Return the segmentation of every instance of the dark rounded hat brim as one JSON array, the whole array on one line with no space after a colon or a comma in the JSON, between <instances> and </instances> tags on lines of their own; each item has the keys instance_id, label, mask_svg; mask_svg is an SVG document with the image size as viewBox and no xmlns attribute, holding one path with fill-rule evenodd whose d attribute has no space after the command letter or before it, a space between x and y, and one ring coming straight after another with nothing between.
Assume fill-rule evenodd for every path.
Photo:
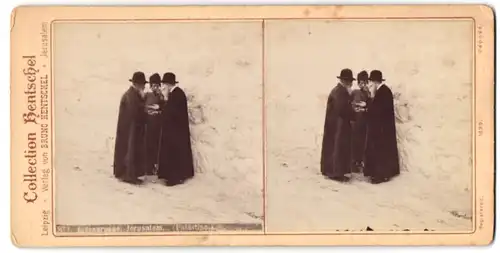
<instances>
[{"instance_id":1,"label":"dark rounded hat brim","mask_svg":"<svg viewBox=\"0 0 500 253\"><path fill-rule=\"evenodd\" d=\"M150 83L148 81L144 80L144 83ZM135 80L129 79L130 82L135 82L133 81ZM136 82L138 82L138 81L134 81Z\"/></svg>"},{"instance_id":2,"label":"dark rounded hat brim","mask_svg":"<svg viewBox=\"0 0 500 253\"><path fill-rule=\"evenodd\" d=\"M384 78L380 79L370 78L367 80L372 81L384 81L387 79L382 79Z\"/></svg>"},{"instance_id":3,"label":"dark rounded hat brim","mask_svg":"<svg viewBox=\"0 0 500 253\"><path fill-rule=\"evenodd\" d=\"M171 81L166 81L162 80L161 83L171 83L173 82ZM178 84L176 83L180 83L178 81L174 81L173 83Z\"/></svg>"},{"instance_id":4,"label":"dark rounded hat brim","mask_svg":"<svg viewBox=\"0 0 500 253\"><path fill-rule=\"evenodd\" d=\"M353 77L349 77L351 78L345 77L337 76L338 79L347 80L357 80Z\"/></svg>"}]
</instances>

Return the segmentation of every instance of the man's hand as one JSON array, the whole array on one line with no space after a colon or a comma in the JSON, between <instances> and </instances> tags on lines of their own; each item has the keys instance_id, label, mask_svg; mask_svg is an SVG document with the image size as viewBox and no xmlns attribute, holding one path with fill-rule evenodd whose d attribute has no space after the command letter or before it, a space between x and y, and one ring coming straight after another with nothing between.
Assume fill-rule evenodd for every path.
<instances>
[{"instance_id":1,"label":"man's hand","mask_svg":"<svg viewBox=\"0 0 500 253\"><path fill-rule=\"evenodd\" d=\"M357 107L355 107L354 110L356 112L364 112L367 110L365 108Z\"/></svg>"},{"instance_id":2,"label":"man's hand","mask_svg":"<svg viewBox=\"0 0 500 253\"><path fill-rule=\"evenodd\" d=\"M366 102L362 101L358 102L355 104L360 107L366 107Z\"/></svg>"},{"instance_id":3,"label":"man's hand","mask_svg":"<svg viewBox=\"0 0 500 253\"><path fill-rule=\"evenodd\" d=\"M160 108L158 104L154 104L146 106L150 109L157 110Z\"/></svg>"}]
</instances>

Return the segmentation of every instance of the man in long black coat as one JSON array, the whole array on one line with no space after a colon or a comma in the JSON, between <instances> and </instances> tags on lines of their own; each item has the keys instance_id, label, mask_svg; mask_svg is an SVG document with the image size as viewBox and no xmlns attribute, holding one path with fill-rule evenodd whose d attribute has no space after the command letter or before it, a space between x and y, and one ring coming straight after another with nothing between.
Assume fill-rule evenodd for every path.
<instances>
[{"instance_id":1,"label":"man in long black coat","mask_svg":"<svg viewBox=\"0 0 500 253\"><path fill-rule=\"evenodd\" d=\"M364 159L366 143L366 106L369 102L369 92L367 86L369 77L367 71L361 71L357 76L357 81L360 88L359 90L354 90L351 95L354 103L361 104L365 106L359 106L359 110L355 114L355 119L353 124L352 135L352 150L353 172L360 172L364 165Z\"/></svg>"},{"instance_id":2,"label":"man in long black coat","mask_svg":"<svg viewBox=\"0 0 500 253\"><path fill-rule=\"evenodd\" d=\"M350 180L345 175L351 172L351 121L354 117L354 113L350 99L350 91L354 79L351 69L343 69L338 77L340 81L337 85L331 92L328 98L324 128L324 132L322 145L321 164L321 171L324 176L336 181L344 182Z\"/></svg>"},{"instance_id":3,"label":"man in long black coat","mask_svg":"<svg viewBox=\"0 0 500 253\"><path fill-rule=\"evenodd\" d=\"M368 126L366 154L366 162L364 171L364 175L370 178L372 183L376 184L388 181L389 180L400 173L399 158L396 135L393 95L391 91L383 82L382 73L377 70L373 70L370 74L369 80L372 88L372 93L373 99L369 105L367 113L367 120Z\"/></svg>"},{"instance_id":4,"label":"man in long black coat","mask_svg":"<svg viewBox=\"0 0 500 253\"><path fill-rule=\"evenodd\" d=\"M123 181L132 184L141 184L143 181L137 178L144 175L145 151L144 142L145 124L144 101L142 95L146 82L144 73L140 72L136 72L130 80L132 85L123 95L120 102L116 136L115 145L114 162L113 166L114 170L114 176Z\"/></svg>"},{"instance_id":5,"label":"man in long black coat","mask_svg":"<svg viewBox=\"0 0 500 253\"><path fill-rule=\"evenodd\" d=\"M159 164L158 177L165 180L167 186L172 186L181 184L186 180L194 176L194 168L190 134L187 101L186 95L182 89L176 85L178 83L174 74L169 72L164 74L161 82L168 86L169 92L168 98L162 109L162 132Z\"/></svg>"},{"instance_id":6,"label":"man in long black coat","mask_svg":"<svg viewBox=\"0 0 500 253\"><path fill-rule=\"evenodd\" d=\"M148 179L155 174L158 163L159 150L161 127L161 115L160 104L162 103L163 97L161 93L159 88L161 84L161 78L158 73L154 73L149 79L151 90L150 92L145 93L145 111L147 115L146 126L146 148L147 156L146 169L145 173Z\"/></svg>"}]
</instances>

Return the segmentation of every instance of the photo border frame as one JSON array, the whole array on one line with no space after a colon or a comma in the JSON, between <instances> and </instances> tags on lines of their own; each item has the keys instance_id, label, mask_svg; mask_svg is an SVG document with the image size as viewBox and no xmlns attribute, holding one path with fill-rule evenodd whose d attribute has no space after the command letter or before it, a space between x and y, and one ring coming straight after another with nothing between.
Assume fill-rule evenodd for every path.
<instances>
[{"instance_id":1,"label":"photo border frame","mask_svg":"<svg viewBox=\"0 0 500 253\"><path fill-rule=\"evenodd\" d=\"M113 246L244 245L472 245L489 244L493 239L494 217L494 128L494 14L492 9L485 5L360 5L356 6L332 5L310 6L123 6L119 7L103 6L82 7L78 6L20 6L13 10L11 20L11 130L11 234L13 243L18 246ZM110 22L121 21L130 22L205 21L214 20L235 21L247 20L262 21L264 29L265 20L284 20L289 19L317 20L322 19L336 20L445 19L472 19L474 23L473 64L473 170L473 232L466 233L430 231L426 232L388 232L286 233L267 233L265 226L267 153L266 155L265 64L263 64L263 188L264 228L261 234L229 232L224 234L191 232L161 234L155 233L129 233L104 235L56 236L54 220L54 180L57 169L53 168L54 154L54 118L52 114L54 106L53 71L53 23L62 21L77 22ZM51 165L49 189L51 194L43 194L39 188L37 193L46 201L35 203L26 203L22 197L26 189L23 178L27 165L22 153L26 148L26 134L33 131L40 131L40 125L23 124L23 114L27 111L24 94L25 79L23 72L27 62L21 57L39 53L41 46L39 36L42 23L49 24L50 46L48 59L36 59L40 73L49 75L50 103L49 137L51 141L48 161ZM35 228L44 227L43 221L46 211L51 215L49 234L44 235L44 230ZM29 40L25 40L26 35L31 35ZM263 60L265 57L265 48L263 48ZM37 89L37 100L40 95Z\"/></svg>"}]
</instances>

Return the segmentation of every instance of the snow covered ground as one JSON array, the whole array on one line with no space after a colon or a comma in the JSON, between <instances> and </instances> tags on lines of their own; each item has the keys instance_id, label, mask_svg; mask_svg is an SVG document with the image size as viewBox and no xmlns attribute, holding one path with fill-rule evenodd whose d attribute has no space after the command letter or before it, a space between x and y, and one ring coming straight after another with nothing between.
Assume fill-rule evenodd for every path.
<instances>
[{"instance_id":1,"label":"snow covered ground","mask_svg":"<svg viewBox=\"0 0 500 253\"><path fill-rule=\"evenodd\" d=\"M312 231L361 230L368 226L375 230L443 230L463 231L472 229L472 192L471 119L472 45L473 23L468 21L268 21L266 25L266 57L267 149L267 208L266 217L268 231L276 232L293 231ZM387 183L373 186L358 175L348 184L340 184L323 178L320 173L320 155L327 96L338 81L336 77L342 68L350 68L356 73L362 70L381 69L389 86L395 95L396 103L398 143L401 154L402 175Z\"/></svg>"},{"instance_id":2,"label":"snow covered ground","mask_svg":"<svg viewBox=\"0 0 500 253\"><path fill-rule=\"evenodd\" d=\"M263 214L262 127L262 27L260 22L232 22L206 23L181 22L177 23L111 24L56 24L55 29L56 145L56 223L66 225L84 224L179 223L261 223ZM117 114L120 97L129 87L132 73L139 70L145 72L148 77L155 72L163 73L169 71L176 73L179 84L189 97L192 138L197 173L194 179L181 186L168 187L157 184L150 184L138 187L118 182L112 175L112 167Z\"/></svg>"}]
</instances>

